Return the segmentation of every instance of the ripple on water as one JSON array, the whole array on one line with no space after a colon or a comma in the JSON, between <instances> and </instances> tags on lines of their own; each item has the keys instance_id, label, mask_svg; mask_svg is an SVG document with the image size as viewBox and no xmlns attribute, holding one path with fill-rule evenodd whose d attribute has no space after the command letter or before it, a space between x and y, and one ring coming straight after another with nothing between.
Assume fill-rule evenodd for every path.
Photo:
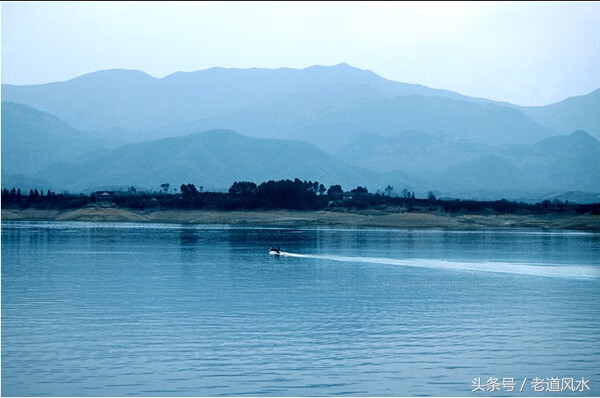
<instances>
[{"instance_id":1,"label":"ripple on water","mask_svg":"<svg viewBox=\"0 0 600 398\"><path fill-rule=\"evenodd\" d=\"M600 317L599 240L597 234L519 231L469 232L307 228L243 228L147 224L41 223L2 223L2 391L7 395L260 395L371 395L469 395L473 377L585 377L600 383ZM291 254L274 260L264 252L275 241Z\"/></svg>"}]
</instances>

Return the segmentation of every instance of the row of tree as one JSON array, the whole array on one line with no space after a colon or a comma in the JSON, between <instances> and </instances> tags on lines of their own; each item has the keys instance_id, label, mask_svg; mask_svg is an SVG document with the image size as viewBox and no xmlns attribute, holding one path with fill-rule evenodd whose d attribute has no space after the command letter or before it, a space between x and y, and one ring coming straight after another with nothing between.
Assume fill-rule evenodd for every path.
<instances>
[{"instance_id":1,"label":"row of tree","mask_svg":"<svg viewBox=\"0 0 600 398\"><path fill-rule=\"evenodd\" d=\"M436 211L445 212L483 213L487 212L506 213L530 213L541 214L546 213L569 212L600 214L600 204L582 205L558 201L545 201L533 204L503 200L491 201L457 200L438 200L433 192L429 192L428 197L423 199L415 197L415 193L404 189L399 196L391 196L393 187L389 186L381 193L372 194L364 187L359 186L349 191L344 191L339 183L328 188L315 181L303 181L297 178L293 180L266 181L258 185L250 181L238 181L233 183L227 192L203 192L203 188L190 183L181 185L178 193L169 193L169 184L163 184L159 193L140 192L131 187L125 192L109 192L101 191L89 194L58 194L49 190L45 193L34 189L26 194L15 188L2 190L2 208L46 208L67 209L78 208L91 203L103 202L107 204L125 208L140 209L152 208L175 209L216 209L220 210L271 209L317 210L337 207L358 209L395 207L403 211L430 212Z\"/></svg>"},{"instance_id":2,"label":"row of tree","mask_svg":"<svg viewBox=\"0 0 600 398\"><path fill-rule=\"evenodd\" d=\"M23 209L31 207L45 209L51 208L62 209L69 209L82 207L91 202L95 202L96 198L95 194L87 195L81 194L77 195L67 194L58 194L49 190L44 195L43 191L35 189L30 190L28 194L22 193L20 189L13 188L10 190L3 188L1 196L2 208L6 208L17 207Z\"/></svg>"}]
</instances>

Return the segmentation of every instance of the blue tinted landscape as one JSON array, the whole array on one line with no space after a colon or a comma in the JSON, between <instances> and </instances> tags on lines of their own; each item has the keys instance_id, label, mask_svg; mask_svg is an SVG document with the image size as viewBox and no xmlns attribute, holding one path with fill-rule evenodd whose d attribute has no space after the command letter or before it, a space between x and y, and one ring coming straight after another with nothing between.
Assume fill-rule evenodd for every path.
<instances>
[{"instance_id":1,"label":"blue tinted landscape","mask_svg":"<svg viewBox=\"0 0 600 398\"><path fill-rule=\"evenodd\" d=\"M459 396L465 397L600 396L600 2L5 2L1 6L1 195L1 395L68 397L144 396L368 397Z\"/></svg>"}]
</instances>

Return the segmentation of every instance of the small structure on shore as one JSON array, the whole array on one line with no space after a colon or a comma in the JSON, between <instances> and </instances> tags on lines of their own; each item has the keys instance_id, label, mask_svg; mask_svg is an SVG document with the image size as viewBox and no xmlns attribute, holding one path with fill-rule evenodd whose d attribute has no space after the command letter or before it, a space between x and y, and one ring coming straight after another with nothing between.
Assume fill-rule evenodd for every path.
<instances>
[{"instance_id":1,"label":"small structure on shore","mask_svg":"<svg viewBox=\"0 0 600 398\"><path fill-rule=\"evenodd\" d=\"M99 202L112 202L114 198L115 194L115 191L96 191L96 200Z\"/></svg>"}]
</instances>

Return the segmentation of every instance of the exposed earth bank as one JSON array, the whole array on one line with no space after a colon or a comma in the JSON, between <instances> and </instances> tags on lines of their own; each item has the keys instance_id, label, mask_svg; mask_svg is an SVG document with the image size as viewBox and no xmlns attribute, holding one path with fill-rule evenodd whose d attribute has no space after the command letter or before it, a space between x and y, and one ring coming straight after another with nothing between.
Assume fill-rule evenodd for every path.
<instances>
[{"instance_id":1,"label":"exposed earth bank","mask_svg":"<svg viewBox=\"0 0 600 398\"><path fill-rule=\"evenodd\" d=\"M289 210L234 211L196 210L147 210L141 211L111 207L90 206L79 209L62 211L51 209L47 210L33 209L18 210L12 209L1 209L1 221L83 221L106 222L142 222L192 224L219 224L273 226L334 226L357 227L415 228L489 229L504 228L569 229L575 230L600 231L600 215L551 214L545 215L488 214L484 215L470 214L424 213L401 212L396 209L378 210L293 211Z\"/></svg>"}]
</instances>

